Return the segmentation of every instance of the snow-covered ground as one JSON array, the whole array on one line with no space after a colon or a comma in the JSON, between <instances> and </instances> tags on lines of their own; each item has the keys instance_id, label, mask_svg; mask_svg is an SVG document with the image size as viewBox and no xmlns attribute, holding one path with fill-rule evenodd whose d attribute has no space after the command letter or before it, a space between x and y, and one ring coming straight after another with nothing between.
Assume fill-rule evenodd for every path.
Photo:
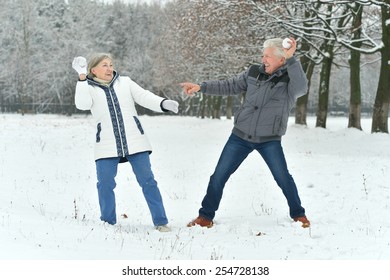
<instances>
[{"instance_id":1,"label":"snow-covered ground","mask_svg":"<svg viewBox=\"0 0 390 280\"><path fill-rule=\"evenodd\" d=\"M371 119L362 119L363 131L346 128L347 118L328 118L328 129L314 128L315 117L308 117L308 127L296 126L290 118L289 128L282 142L290 172L296 181L303 205L312 224L311 229L304 229L289 219L286 201L260 156L253 152L228 182L213 228L187 228L186 223L195 218L212 172L232 127L232 121L170 116L140 117L154 150L151 156L152 166L163 197L172 232L160 233L153 228L150 215L140 189L128 164L121 164L118 171L116 192L119 221L114 227L100 222L93 155L94 125L91 116L25 115L4 114L0 119L0 259L9 260L182 260L390 260L390 136L386 134L370 134ZM121 218L124 213L128 218Z\"/></svg>"}]
</instances>

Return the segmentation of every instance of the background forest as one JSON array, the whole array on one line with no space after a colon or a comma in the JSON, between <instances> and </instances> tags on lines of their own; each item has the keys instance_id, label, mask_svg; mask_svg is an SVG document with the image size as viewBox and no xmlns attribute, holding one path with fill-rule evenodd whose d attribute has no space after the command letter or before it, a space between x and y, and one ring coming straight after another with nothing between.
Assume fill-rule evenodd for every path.
<instances>
[{"instance_id":1,"label":"background forest","mask_svg":"<svg viewBox=\"0 0 390 280\"><path fill-rule=\"evenodd\" d=\"M218 118L225 115L229 119L242 101L243 95L226 98L198 95L190 99L181 93L180 81L200 82L209 79L224 79L244 71L252 63L261 62L262 43L266 38L295 36L299 43L297 55L301 61L310 82L309 93L298 100L295 112L295 123L306 124L306 115L316 114L316 127L326 127L327 114L348 115L348 126L361 129L360 120L362 116L372 117L372 132L388 132L388 120L390 92L390 0L380 1L322 1L318 0L294 1L244 0L173 0L162 3L156 1L151 3L126 4L121 1L104 2L100 1L56 0L0 0L1 5L0 16L2 22L0 58L0 112L78 114L73 102L77 73L70 67L74 56L88 56L95 52L110 52L115 58L115 66L121 75L128 75L139 84L157 94L180 101L180 115ZM152 114L140 108L139 114Z\"/></svg>"}]
</instances>

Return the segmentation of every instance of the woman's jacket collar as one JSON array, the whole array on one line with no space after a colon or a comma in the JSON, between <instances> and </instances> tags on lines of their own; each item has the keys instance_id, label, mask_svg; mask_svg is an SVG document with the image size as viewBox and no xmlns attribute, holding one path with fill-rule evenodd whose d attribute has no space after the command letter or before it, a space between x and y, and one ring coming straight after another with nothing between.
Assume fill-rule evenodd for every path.
<instances>
[{"instance_id":1,"label":"woman's jacket collar","mask_svg":"<svg viewBox=\"0 0 390 280\"><path fill-rule=\"evenodd\" d=\"M97 86L102 87L111 87L115 81L116 81L119 76L119 74L115 71L113 71L113 79L108 83L107 84L101 83L92 79L87 76L87 80L89 85Z\"/></svg>"}]
</instances>

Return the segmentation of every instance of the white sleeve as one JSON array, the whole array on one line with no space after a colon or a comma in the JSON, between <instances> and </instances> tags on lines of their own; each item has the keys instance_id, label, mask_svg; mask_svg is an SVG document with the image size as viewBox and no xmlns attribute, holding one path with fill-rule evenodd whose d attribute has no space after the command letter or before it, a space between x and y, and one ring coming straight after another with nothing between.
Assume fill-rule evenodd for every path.
<instances>
[{"instance_id":1,"label":"white sleeve","mask_svg":"<svg viewBox=\"0 0 390 280\"><path fill-rule=\"evenodd\" d=\"M78 81L76 86L75 97L75 106L80 110L90 110L92 106L93 101L91 96L89 92L89 86L87 81Z\"/></svg>"},{"instance_id":2,"label":"white sleeve","mask_svg":"<svg viewBox=\"0 0 390 280\"><path fill-rule=\"evenodd\" d=\"M163 112L162 108L161 107L161 102L166 98L163 98L149 91L144 89L136 83L129 78L130 83L130 87L131 93L135 102L141 106L149 109L156 112Z\"/></svg>"}]
</instances>

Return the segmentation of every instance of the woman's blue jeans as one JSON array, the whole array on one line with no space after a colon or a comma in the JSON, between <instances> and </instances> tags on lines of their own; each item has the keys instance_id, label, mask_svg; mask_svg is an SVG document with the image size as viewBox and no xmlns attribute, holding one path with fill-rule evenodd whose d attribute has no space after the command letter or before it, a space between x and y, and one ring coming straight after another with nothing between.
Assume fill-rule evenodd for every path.
<instances>
[{"instance_id":1,"label":"woman's blue jeans","mask_svg":"<svg viewBox=\"0 0 390 280\"><path fill-rule=\"evenodd\" d=\"M274 178L287 200L290 216L293 218L305 215L305 210L302 206L295 183L292 177L289 173L281 144L281 141L273 141L262 143L253 143L244 140L234 134L231 134L222 152L215 170L210 179L206 194L202 202L202 206L199 211L199 215L211 220L215 218L215 213L219 207L223 192L224 187L227 181L245 159L253 150L257 150L263 158L268 166Z\"/></svg>"},{"instance_id":2,"label":"woman's blue jeans","mask_svg":"<svg viewBox=\"0 0 390 280\"><path fill-rule=\"evenodd\" d=\"M162 198L153 174L151 168L150 158L148 152L142 152L125 157L130 163L137 180L142 189L145 198L151 214L153 222L155 226L168 224L168 222L164 208ZM115 179L120 158L105 158L96 161L97 179L98 180L97 185L100 209L101 211L101 220L111 224L116 224L116 208L114 188L116 187Z\"/></svg>"}]
</instances>

